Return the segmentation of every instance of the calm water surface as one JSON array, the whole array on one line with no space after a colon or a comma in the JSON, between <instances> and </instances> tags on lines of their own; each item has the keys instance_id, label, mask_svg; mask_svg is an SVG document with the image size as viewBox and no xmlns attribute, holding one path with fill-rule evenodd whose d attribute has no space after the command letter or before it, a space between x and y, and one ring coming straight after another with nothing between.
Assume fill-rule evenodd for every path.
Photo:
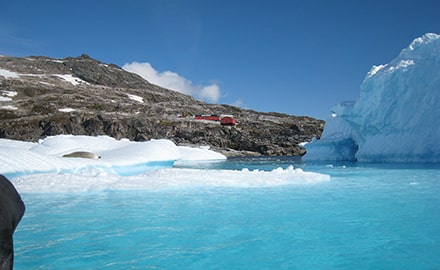
<instances>
[{"instance_id":1,"label":"calm water surface","mask_svg":"<svg viewBox=\"0 0 440 270\"><path fill-rule=\"evenodd\" d=\"M259 188L203 187L190 187L151 191L105 191L89 193L54 194L22 194L27 207L26 213L15 234L15 269L440 269L440 165L324 164L302 164L296 159L278 158L260 159L235 159L224 162L184 165L203 169L239 169L243 168L268 170L293 164L307 171L331 174L331 181L322 183Z\"/></svg>"}]
</instances>

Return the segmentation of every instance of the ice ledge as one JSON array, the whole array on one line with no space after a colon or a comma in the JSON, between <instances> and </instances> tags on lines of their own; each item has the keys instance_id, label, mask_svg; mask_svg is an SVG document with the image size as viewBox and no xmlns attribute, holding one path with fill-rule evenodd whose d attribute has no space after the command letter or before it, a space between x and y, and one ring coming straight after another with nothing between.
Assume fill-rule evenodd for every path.
<instances>
[{"instance_id":1,"label":"ice ledge","mask_svg":"<svg viewBox=\"0 0 440 270\"><path fill-rule=\"evenodd\" d=\"M438 39L440 39L440 35L438 35L434 33L427 33L422 36L415 39L413 41L407 48L407 49L412 51L418 48L424 44L426 44Z\"/></svg>"}]
</instances>

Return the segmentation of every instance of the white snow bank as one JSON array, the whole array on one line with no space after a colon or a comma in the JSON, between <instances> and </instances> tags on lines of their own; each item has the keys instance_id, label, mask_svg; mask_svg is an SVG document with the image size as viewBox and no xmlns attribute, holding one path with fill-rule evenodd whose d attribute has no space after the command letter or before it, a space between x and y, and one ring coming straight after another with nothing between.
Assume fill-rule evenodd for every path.
<instances>
[{"instance_id":1,"label":"white snow bank","mask_svg":"<svg viewBox=\"0 0 440 270\"><path fill-rule=\"evenodd\" d=\"M3 106L0 106L1 109L6 110L17 110L18 108L18 107L11 105L7 105ZM1 98L0 100L1 102Z\"/></svg>"},{"instance_id":2,"label":"white snow bank","mask_svg":"<svg viewBox=\"0 0 440 270\"><path fill-rule=\"evenodd\" d=\"M67 113L76 111L76 109L65 107L66 108L61 108L57 110L61 112L66 112Z\"/></svg>"},{"instance_id":3,"label":"white snow bank","mask_svg":"<svg viewBox=\"0 0 440 270\"><path fill-rule=\"evenodd\" d=\"M127 94L127 95L129 98L130 99L131 99L140 103L144 103L143 98L139 96L131 94Z\"/></svg>"},{"instance_id":4,"label":"white snow bank","mask_svg":"<svg viewBox=\"0 0 440 270\"><path fill-rule=\"evenodd\" d=\"M13 97L19 94L15 91L8 91L4 90L6 91L2 91L2 95L10 97Z\"/></svg>"},{"instance_id":5,"label":"white snow bank","mask_svg":"<svg viewBox=\"0 0 440 270\"><path fill-rule=\"evenodd\" d=\"M0 102L7 102L12 100L12 98L8 97L0 96Z\"/></svg>"},{"instance_id":6,"label":"white snow bank","mask_svg":"<svg viewBox=\"0 0 440 270\"><path fill-rule=\"evenodd\" d=\"M132 175L160 167L171 167L175 161L183 158L178 147L172 142L168 140L153 140L145 142L135 142L124 139L119 140L106 136L93 137L89 136L58 135L41 140L37 143L29 142L23 142L5 139L0 139L0 173L12 177L20 175L27 174L50 172L68 172L73 173L78 172L87 168L99 168L110 173L121 175ZM91 152L101 157L100 159L74 158L67 158L62 156L64 155L79 151ZM201 154L200 149L193 149L197 155L196 159L219 159L224 157L209 150L204 150ZM191 151L185 148L185 156L189 156Z\"/></svg>"},{"instance_id":7,"label":"white snow bank","mask_svg":"<svg viewBox=\"0 0 440 270\"><path fill-rule=\"evenodd\" d=\"M14 91L1 91L0 94L0 102L4 102L11 101L12 99L12 97L16 96L18 93Z\"/></svg>"},{"instance_id":8,"label":"white snow bank","mask_svg":"<svg viewBox=\"0 0 440 270\"><path fill-rule=\"evenodd\" d=\"M58 77L74 85L84 84L88 84L87 82L79 78L75 77L74 77L70 74L54 74L54 76Z\"/></svg>"},{"instance_id":9,"label":"white snow bank","mask_svg":"<svg viewBox=\"0 0 440 270\"><path fill-rule=\"evenodd\" d=\"M37 77L54 76L59 78L74 85L84 84L88 84L87 82L81 79L70 74L53 74L49 75L37 74L25 74L13 72L5 69L0 68L0 76L7 78L5 79L11 78L16 79L21 77L19 76L33 76Z\"/></svg>"},{"instance_id":10,"label":"white snow bank","mask_svg":"<svg viewBox=\"0 0 440 270\"><path fill-rule=\"evenodd\" d=\"M0 76L2 76L6 78L17 78L20 76L16 73L5 69L0 68Z\"/></svg>"}]
</instances>

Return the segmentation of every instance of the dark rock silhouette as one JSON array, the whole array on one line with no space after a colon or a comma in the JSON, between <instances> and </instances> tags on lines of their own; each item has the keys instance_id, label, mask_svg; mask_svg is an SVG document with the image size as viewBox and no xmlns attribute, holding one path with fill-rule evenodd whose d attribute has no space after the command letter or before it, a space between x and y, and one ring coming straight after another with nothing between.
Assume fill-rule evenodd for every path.
<instances>
[{"instance_id":1,"label":"dark rock silhouette","mask_svg":"<svg viewBox=\"0 0 440 270\"><path fill-rule=\"evenodd\" d=\"M2 175L0 175L0 270L13 269L14 252L13 247L13 234L25 211L25 206L20 196L10 181Z\"/></svg>"}]
</instances>

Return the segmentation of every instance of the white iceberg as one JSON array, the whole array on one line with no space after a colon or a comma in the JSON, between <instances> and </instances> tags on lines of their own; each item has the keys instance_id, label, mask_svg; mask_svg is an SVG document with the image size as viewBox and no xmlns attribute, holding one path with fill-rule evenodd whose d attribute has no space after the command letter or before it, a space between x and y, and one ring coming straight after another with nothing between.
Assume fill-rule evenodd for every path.
<instances>
[{"instance_id":1,"label":"white iceberg","mask_svg":"<svg viewBox=\"0 0 440 270\"><path fill-rule=\"evenodd\" d=\"M430 33L417 38L392 61L388 65L374 66L367 75L361 87L360 97L357 102L341 104L335 107L333 117L328 120L321 138L306 145L307 153L302 159L307 160L353 160L369 162L440 162L440 105L440 36Z\"/></svg>"},{"instance_id":2,"label":"white iceberg","mask_svg":"<svg viewBox=\"0 0 440 270\"><path fill-rule=\"evenodd\" d=\"M106 136L100 136L96 137L88 136L58 135L45 138L37 142L25 142L6 139L0 139L0 173L10 177L28 174L54 172L77 172L85 169L98 168L112 174L123 175L135 175L152 169L172 167L175 161L184 158L178 146L169 140L163 139L144 142L136 142L125 139L119 140ZM186 157L201 160L226 159L225 156L206 149L184 147L183 152ZM64 157L63 156L78 152L88 152L100 157L99 159Z\"/></svg>"}]
</instances>

